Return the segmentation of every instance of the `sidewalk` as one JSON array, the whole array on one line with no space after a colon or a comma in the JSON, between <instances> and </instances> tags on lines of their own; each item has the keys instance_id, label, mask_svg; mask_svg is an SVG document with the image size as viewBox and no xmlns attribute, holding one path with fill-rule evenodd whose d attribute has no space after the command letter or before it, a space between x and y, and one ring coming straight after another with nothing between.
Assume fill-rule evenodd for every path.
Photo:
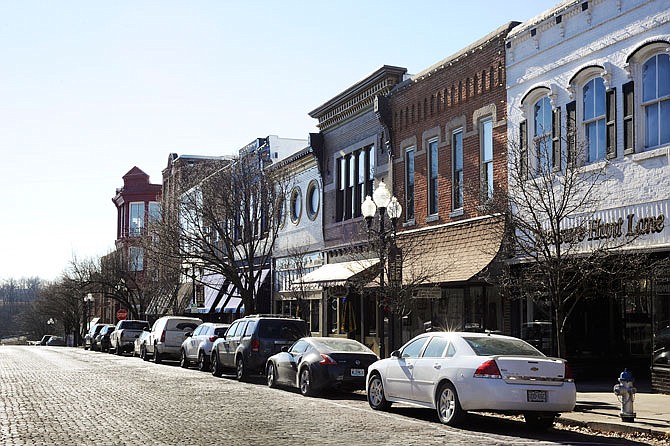
<instances>
[{"instance_id":1,"label":"sidewalk","mask_svg":"<svg viewBox=\"0 0 670 446\"><path fill-rule=\"evenodd\" d=\"M597 431L612 432L642 433L663 436L670 439L670 395L656 393L652 393L649 384L636 382L637 393L635 397L634 408L636 415L634 422L623 422L620 417L620 407L619 400L612 390L617 381L613 379L611 384L596 382L577 383L577 403L574 412L561 414L558 421L565 424L584 426Z\"/></svg>"}]
</instances>

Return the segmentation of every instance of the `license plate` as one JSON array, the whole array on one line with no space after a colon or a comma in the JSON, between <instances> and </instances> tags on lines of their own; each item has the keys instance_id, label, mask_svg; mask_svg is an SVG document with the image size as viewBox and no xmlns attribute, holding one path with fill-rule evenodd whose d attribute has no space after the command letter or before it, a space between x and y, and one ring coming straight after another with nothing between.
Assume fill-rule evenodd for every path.
<instances>
[{"instance_id":1,"label":"license plate","mask_svg":"<svg viewBox=\"0 0 670 446\"><path fill-rule=\"evenodd\" d=\"M530 402L546 402L547 400L547 393L546 391L534 390L528 390L527 393L527 401Z\"/></svg>"},{"instance_id":2,"label":"license plate","mask_svg":"<svg viewBox=\"0 0 670 446\"><path fill-rule=\"evenodd\" d=\"M355 376L360 377L365 376L365 369L353 369L352 367L351 372L351 376Z\"/></svg>"}]
</instances>

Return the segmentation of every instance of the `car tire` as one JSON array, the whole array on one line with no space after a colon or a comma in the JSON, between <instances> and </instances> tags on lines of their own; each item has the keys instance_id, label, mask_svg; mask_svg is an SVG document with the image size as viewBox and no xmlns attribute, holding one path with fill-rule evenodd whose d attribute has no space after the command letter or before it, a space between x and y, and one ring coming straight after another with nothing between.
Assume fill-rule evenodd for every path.
<instances>
[{"instance_id":1,"label":"car tire","mask_svg":"<svg viewBox=\"0 0 670 446\"><path fill-rule=\"evenodd\" d=\"M267 366L266 371L266 375L267 383L268 387L273 388L277 387L277 379L276 372L277 370L275 366L271 361Z\"/></svg>"},{"instance_id":2,"label":"car tire","mask_svg":"<svg viewBox=\"0 0 670 446\"><path fill-rule=\"evenodd\" d=\"M200 351L200 352L198 356L198 360L197 367L198 365L198 370L203 372L207 370L208 368L208 361L207 357L203 351Z\"/></svg>"},{"instance_id":3,"label":"car tire","mask_svg":"<svg viewBox=\"0 0 670 446\"><path fill-rule=\"evenodd\" d=\"M212 355L211 360L211 374L216 377L221 377L223 374L223 370L221 366L220 362L218 358L218 355L215 351Z\"/></svg>"},{"instance_id":4,"label":"car tire","mask_svg":"<svg viewBox=\"0 0 670 446\"><path fill-rule=\"evenodd\" d=\"M153 360L155 364L159 364L163 361L161 361L161 356L156 346L154 346Z\"/></svg>"},{"instance_id":5,"label":"car tire","mask_svg":"<svg viewBox=\"0 0 670 446\"><path fill-rule=\"evenodd\" d=\"M548 429L552 427L557 417L557 414L537 413L531 413L524 413L524 418L526 423L531 429L539 431L543 431Z\"/></svg>"},{"instance_id":6,"label":"car tire","mask_svg":"<svg viewBox=\"0 0 670 446\"><path fill-rule=\"evenodd\" d=\"M311 380L311 374L308 367L304 367L300 370L299 377L299 390L303 396L314 396L315 394Z\"/></svg>"},{"instance_id":7,"label":"car tire","mask_svg":"<svg viewBox=\"0 0 670 446\"><path fill-rule=\"evenodd\" d=\"M370 379L368 386L367 398L370 406L373 410L387 410L391 407L391 403L385 398L385 395L383 385L381 378L378 374L374 374Z\"/></svg>"},{"instance_id":8,"label":"car tire","mask_svg":"<svg viewBox=\"0 0 670 446\"><path fill-rule=\"evenodd\" d=\"M189 362L184 349L181 350L180 363L180 367L183 368L188 368L189 366Z\"/></svg>"},{"instance_id":9,"label":"car tire","mask_svg":"<svg viewBox=\"0 0 670 446\"><path fill-rule=\"evenodd\" d=\"M243 359L241 356L237 358L236 363L236 376L238 381L245 381L247 378L247 373L245 364Z\"/></svg>"},{"instance_id":10,"label":"car tire","mask_svg":"<svg viewBox=\"0 0 670 446\"><path fill-rule=\"evenodd\" d=\"M122 356L123 354L123 350L117 345L116 349L115 350L116 355L118 356Z\"/></svg>"},{"instance_id":11,"label":"car tire","mask_svg":"<svg viewBox=\"0 0 670 446\"><path fill-rule=\"evenodd\" d=\"M85 344L83 348L85 349L83 350L88 350L89 348L89 346L88 348Z\"/></svg>"},{"instance_id":12,"label":"car tire","mask_svg":"<svg viewBox=\"0 0 670 446\"><path fill-rule=\"evenodd\" d=\"M456 426L463 420L465 413L461 407L457 393L453 384L446 382L440 386L436 395L436 399L435 406L441 423L451 426Z\"/></svg>"},{"instance_id":13,"label":"car tire","mask_svg":"<svg viewBox=\"0 0 670 446\"><path fill-rule=\"evenodd\" d=\"M145 346L141 346L140 351L140 358L144 361L148 361L149 358L148 357L146 352L146 348Z\"/></svg>"}]
</instances>

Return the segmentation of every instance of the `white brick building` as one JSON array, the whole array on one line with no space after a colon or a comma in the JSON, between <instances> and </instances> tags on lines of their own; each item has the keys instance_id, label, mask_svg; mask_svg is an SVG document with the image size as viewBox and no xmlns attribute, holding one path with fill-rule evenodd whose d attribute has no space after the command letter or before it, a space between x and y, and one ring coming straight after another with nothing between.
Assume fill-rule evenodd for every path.
<instances>
[{"instance_id":1,"label":"white brick building","mask_svg":"<svg viewBox=\"0 0 670 446\"><path fill-rule=\"evenodd\" d=\"M609 238L623 238L634 232L638 236L622 249L643 249L667 257L670 249L670 90L670 0L569 0L513 29L507 40L507 63L509 140L524 148L529 176L544 163L551 163L560 170L570 155L570 137L576 131L576 141L581 141L586 149L577 161L585 172L602 169L605 174L603 184L594 192L600 199L594 218L609 224ZM604 289L601 301L585 306L577 319L584 345L596 340L580 353L592 356L623 349L623 358L649 360L654 348L662 347L663 328L670 326L670 273L664 278L649 282L642 276L632 288L630 283L613 295ZM542 134L550 135L547 155L539 156L537 150ZM670 377L670 361L658 357L654 369L666 369ZM526 321L533 321L533 308L523 308ZM656 346L651 342L656 332ZM558 137L561 130L567 138Z\"/></svg>"}]
</instances>

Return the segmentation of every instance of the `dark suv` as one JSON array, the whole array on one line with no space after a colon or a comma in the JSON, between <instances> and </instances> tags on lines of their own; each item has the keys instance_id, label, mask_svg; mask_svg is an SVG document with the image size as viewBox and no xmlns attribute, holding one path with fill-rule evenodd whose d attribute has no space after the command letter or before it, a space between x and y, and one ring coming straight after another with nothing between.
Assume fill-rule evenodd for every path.
<instances>
[{"instance_id":1,"label":"dark suv","mask_svg":"<svg viewBox=\"0 0 670 446\"><path fill-rule=\"evenodd\" d=\"M221 376L225 368L235 368L238 380L243 380L252 374L264 374L267 358L281 351L282 347L289 346L302 337L310 335L305 321L296 317L279 315L250 315L234 321L223 336L215 341L212 348L210 361L212 374L216 376Z\"/></svg>"}]
</instances>

